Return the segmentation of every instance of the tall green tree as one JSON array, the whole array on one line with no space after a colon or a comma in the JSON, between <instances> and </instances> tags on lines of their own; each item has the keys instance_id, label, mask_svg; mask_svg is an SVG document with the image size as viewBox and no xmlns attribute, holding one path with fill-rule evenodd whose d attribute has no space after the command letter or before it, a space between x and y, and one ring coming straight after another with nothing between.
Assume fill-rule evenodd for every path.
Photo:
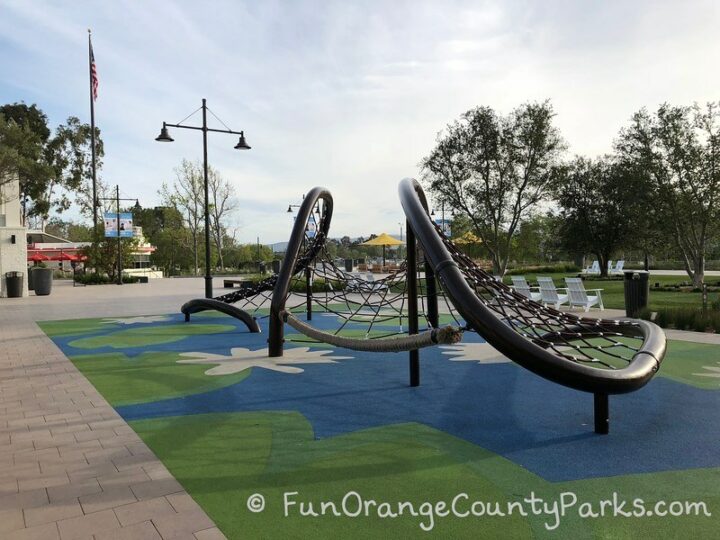
<instances>
[{"instance_id":1,"label":"tall green tree","mask_svg":"<svg viewBox=\"0 0 720 540\"><path fill-rule=\"evenodd\" d=\"M28 125L19 123L0 114L0 184L12 182L17 178L20 183L19 195L23 206L23 221L28 200L42 199L47 183L51 180L52 170L45 160L43 152L43 142L39 135L30 129Z\"/></svg>"},{"instance_id":2,"label":"tall green tree","mask_svg":"<svg viewBox=\"0 0 720 540\"><path fill-rule=\"evenodd\" d=\"M191 247L194 260L194 275L199 275L199 260L200 236L203 229L204 211L204 181L203 172L200 164L184 159L175 170L175 178L172 184L164 183L159 191L163 205L175 208L184 218L191 235L192 241Z\"/></svg>"},{"instance_id":3,"label":"tall green tree","mask_svg":"<svg viewBox=\"0 0 720 540\"><path fill-rule=\"evenodd\" d=\"M34 104L29 106L23 103L5 104L0 107L0 175L5 182L14 173L18 174L24 222L30 217L39 217L44 223L52 209L59 213L69 208L74 198L82 207L83 200L92 207L90 154L91 148L91 128L75 117L69 117L65 124L59 125L54 134L49 129L47 116ZM96 149L98 169L102 166L103 146L100 134L96 127Z\"/></svg>"},{"instance_id":4,"label":"tall green tree","mask_svg":"<svg viewBox=\"0 0 720 540\"><path fill-rule=\"evenodd\" d=\"M91 242L93 239L93 230L92 226L63 220L58 217L51 217L48 221L45 227L45 231L50 234L66 239L72 242Z\"/></svg>"},{"instance_id":5,"label":"tall green tree","mask_svg":"<svg viewBox=\"0 0 720 540\"><path fill-rule=\"evenodd\" d=\"M544 215L540 214L534 216L530 219L522 221L513 240L513 258L521 264L543 262L550 262L565 254L558 237L558 230L561 224L561 220L550 213Z\"/></svg>"},{"instance_id":6,"label":"tall green tree","mask_svg":"<svg viewBox=\"0 0 720 540\"><path fill-rule=\"evenodd\" d=\"M720 103L708 103L705 107L695 106L672 106L664 103L653 115L644 109L633 115L630 125L622 130L616 144L617 152L625 159L646 171L655 191L658 213L656 227L665 229L673 239L682 256L685 269L695 286L700 287L704 280L706 254L712 239L717 236L720 217L720 208L718 201L720 194Z\"/></svg>"},{"instance_id":7,"label":"tall green tree","mask_svg":"<svg viewBox=\"0 0 720 540\"><path fill-rule=\"evenodd\" d=\"M606 156L594 160L578 156L568 165L556 189L556 199L561 208L560 215L562 219L560 230L565 245L571 252L594 253L599 262L602 276L607 276L608 261L615 252L630 245L637 232L637 219L647 206L645 178L627 163Z\"/></svg>"},{"instance_id":8,"label":"tall green tree","mask_svg":"<svg viewBox=\"0 0 720 540\"><path fill-rule=\"evenodd\" d=\"M503 117L489 107L478 107L467 112L438 136L436 148L421 163L424 180L437 202L443 202L470 221L473 230L490 254L495 274L504 274L509 259L512 239L522 219L529 219L540 203L547 198L560 170L560 158L566 147L557 128L553 126L554 112L549 102L524 104Z\"/></svg>"}]
</instances>

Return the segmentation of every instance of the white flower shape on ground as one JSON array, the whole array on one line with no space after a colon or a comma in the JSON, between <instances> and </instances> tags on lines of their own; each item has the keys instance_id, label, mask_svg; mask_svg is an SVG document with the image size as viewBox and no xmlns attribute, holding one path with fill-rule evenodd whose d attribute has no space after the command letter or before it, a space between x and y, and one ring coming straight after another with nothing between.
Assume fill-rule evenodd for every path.
<instances>
[{"instance_id":1,"label":"white flower shape on ground","mask_svg":"<svg viewBox=\"0 0 720 540\"><path fill-rule=\"evenodd\" d=\"M692 374L698 376L707 377L720 378L720 367L710 366L702 366L704 369L709 371L709 373L694 373ZM717 362L718 366L720 366L720 362Z\"/></svg>"},{"instance_id":2,"label":"white flower shape on ground","mask_svg":"<svg viewBox=\"0 0 720 540\"><path fill-rule=\"evenodd\" d=\"M475 361L482 364L507 363L511 361L487 343L459 343L459 344L439 347L443 350L442 354L450 356L452 361Z\"/></svg>"},{"instance_id":3,"label":"white flower shape on ground","mask_svg":"<svg viewBox=\"0 0 720 540\"><path fill-rule=\"evenodd\" d=\"M142 316L122 318L107 318L103 319L102 324L121 324L125 325L138 324L146 324L158 322L162 322L170 320L170 317L165 315L159 315L155 316Z\"/></svg>"},{"instance_id":4,"label":"white flower shape on ground","mask_svg":"<svg viewBox=\"0 0 720 540\"><path fill-rule=\"evenodd\" d=\"M204 364L216 366L204 372L206 375L215 376L233 374L255 367L263 368L284 373L294 374L303 373L303 369L295 366L300 364L336 363L337 360L352 359L348 356L331 356L332 350L319 350L313 351L308 347L286 348L282 357L268 358L266 348L252 351L246 348L237 347L232 349L229 356L211 353L195 352L182 353L181 356L188 357L188 360L179 360L178 363L189 364Z\"/></svg>"}]
</instances>

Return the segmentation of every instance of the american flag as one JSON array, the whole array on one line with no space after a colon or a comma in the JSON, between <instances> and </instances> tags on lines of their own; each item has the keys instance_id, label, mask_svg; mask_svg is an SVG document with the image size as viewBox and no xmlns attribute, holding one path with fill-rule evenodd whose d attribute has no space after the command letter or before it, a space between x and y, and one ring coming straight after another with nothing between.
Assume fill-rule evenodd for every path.
<instances>
[{"instance_id":1,"label":"american flag","mask_svg":"<svg viewBox=\"0 0 720 540\"><path fill-rule=\"evenodd\" d=\"M98 96L99 79L98 78L95 60L92 45L90 42L90 68L91 80L92 92L93 100L96 101Z\"/></svg>"}]
</instances>

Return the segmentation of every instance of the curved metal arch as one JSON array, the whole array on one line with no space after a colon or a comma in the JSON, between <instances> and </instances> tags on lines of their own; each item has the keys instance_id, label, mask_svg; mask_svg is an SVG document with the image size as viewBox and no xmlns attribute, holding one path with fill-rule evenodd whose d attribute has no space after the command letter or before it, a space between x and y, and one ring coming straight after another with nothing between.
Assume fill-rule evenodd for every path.
<instances>
[{"instance_id":1,"label":"curved metal arch","mask_svg":"<svg viewBox=\"0 0 720 540\"><path fill-rule=\"evenodd\" d=\"M268 349L270 358L282 356L284 336L284 322L282 317L292 278L296 273L306 268L320 251L329 231L333 210L333 201L331 193L323 187L314 187L305 197L299 209L291 235L286 250L285 261L293 261L293 264L285 264L281 267L273 292L270 310ZM312 246L305 253L301 259L299 255L305 236L305 227L319 199L323 201L322 213L319 226Z\"/></svg>"},{"instance_id":2,"label":"curved metal arch","mask_svg":"<svg viewBox=\"0 0 720 540\"><path fill-rule=\"evenodd\" d=\"M239 290L210 299L201 298L189 301L181 307L181 311L185 316L185 322L189 321L190 314L204 310L210 310L214 309L226 313L231 314L224 310L217 307L223 304L232 304L274 289L278 279L279 275L273 275L255 284L252 288ZM313 260L322 250L327 231L329 226L329 221L327 227L322 226L326 215L322 215L319 229L325 231L321 237L318 233L315 239L308 245L304 253L295 260L293 267L293 275L304 270L309 262ZM186 310L186 306L192 303L198 305L203 305L203 300L212 300L215 302L211 303L204 302L205 308L192 311Z\"/></svg>"},{"instance_id":3,"label":"curved metal arch","mask_svg":"<svg viewBox=\"0 0 720 540\"><path fill-rule=\"evenodd\" d=\"M613 330L627 336L644 338L642 346L627 366L616 370L600 369L577 363L553 353L535 342L519 335L511 327L499 320L489 308L483 304L466 281L458 265L439 237L429 216L427 201L421 186L416 180L408 178L401 181L399 189L401 203L407 218L427 257L449 298L466 322L494 347L510 359L531 371L554 382L579 390L601 394L619 394L634 391L645 385L658 369L666 350L666 339L661 329L654 324L646 321L598 321L612 326ZM571 315L577 322L598 323ZM559 313L549 308L543 308L547 314ZM537 303L533 303L533 309L538 309ZM529 302L515 298L519 302Z\"/></svg>"},{"instance_id":4,"label":"curved metal arch","mask_svg":"<svg viewBox=\"0 0 720 540\"><path fill-rule=\"evenodd\" d=\"M260 329L258 323L249 313L230 304L214 299L209 299L202 298L190 300L182 306L181 311L188 322L190 314L208 310L216 310L231 316L245 323L251 333L260 333Z\"/></svg>"}]
</instances>

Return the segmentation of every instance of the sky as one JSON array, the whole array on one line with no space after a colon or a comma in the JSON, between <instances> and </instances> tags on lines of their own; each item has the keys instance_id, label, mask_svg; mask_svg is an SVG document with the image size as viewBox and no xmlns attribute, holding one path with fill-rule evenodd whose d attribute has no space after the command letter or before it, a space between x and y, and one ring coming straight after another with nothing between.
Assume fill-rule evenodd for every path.
<instances>
[{"instance_id":1,"label":"sky","mask_svg":"<svg viewBox=\"0 0 720 540\"><path fill-rule=\"evenodd\" d=\"M238 138L221 134L209 134L208 161L235 187L238 209L228 221L240 242L286 242L293 222L286 210L315 185L331 190L335 206L331 236L367 236L384 232L399 235L404 219L396 190L402 177L420 177L419 163L432 150L438 133L472 107L489 106L504 115L525 102L550 100L556 113L555 122L569 146L568 158L575 154L594 156L609 152L616 134L642 106L654 110L664 101L678 106L720 100L720 37L720 1L650 1L392 1L140 1L0 0L0 103L37 103L55 126L72 114L89 123L87 28L91 28L100 84L95 113L106 151L101 176L111 186L118 184L123 197L138 198L144 208L161 204L158 192L163 182L171 183L181 159L202 160L202 134L189 130L171 129L174 144L155 143L162 122L177 123L207 100L209 108L231 129L245 132L251 151L233 150ZM198 113L185 122L197 126L202 120ZM209 127L224 128L210 115Z\"/></svg>"}]
</instances>

